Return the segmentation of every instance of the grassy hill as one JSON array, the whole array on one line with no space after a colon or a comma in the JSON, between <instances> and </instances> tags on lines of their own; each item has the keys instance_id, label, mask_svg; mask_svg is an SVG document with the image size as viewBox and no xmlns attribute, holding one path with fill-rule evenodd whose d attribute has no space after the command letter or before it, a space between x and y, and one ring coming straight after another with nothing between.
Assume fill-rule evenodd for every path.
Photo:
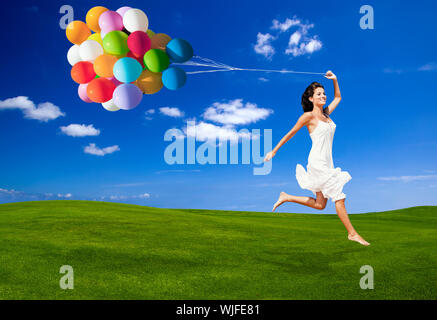
<instances>
[{"instance_id":1,"label":"grassy hill","mask_svg":"<svg viewBox=\"0 0 437 320\"><path fill-rule=\"evenodd\" d=\"M336 215L193 210L163 209L122 204L84 201L41 201L0 205L0 299L436 299L437 272L436 268L437 220L437 206L424 206L386 212L352 215L351 220L358 231L372 244L369 248L347 240L346 232ZM74 290L61 290L59 285L61 265L71 265L74 269ZM362 290L358 284L362 275L359 271L362 265L371 265L374 270L374 290Z\"/></svg>"}]
</instances>

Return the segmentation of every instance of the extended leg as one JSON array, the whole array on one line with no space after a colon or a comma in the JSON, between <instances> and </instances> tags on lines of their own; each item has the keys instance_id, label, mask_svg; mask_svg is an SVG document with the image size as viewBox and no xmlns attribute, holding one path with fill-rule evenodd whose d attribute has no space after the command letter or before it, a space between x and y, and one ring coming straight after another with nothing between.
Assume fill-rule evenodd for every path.
<instances>
[{"instance_id":1,"label":"extended leg","mask_svg":"<svg viewBox=\"0 0 437 320\"><path fill-rule=\"evenodd\" d=\"M369 243L362 238L356 231L352 225L348 216L345 206L345 199L343 199L335 201L335 205L337 213L337 214L347 230L348 234L348 239L359 243L366 246L370 245L370 243Z\"/></svg>"}]
</instances>

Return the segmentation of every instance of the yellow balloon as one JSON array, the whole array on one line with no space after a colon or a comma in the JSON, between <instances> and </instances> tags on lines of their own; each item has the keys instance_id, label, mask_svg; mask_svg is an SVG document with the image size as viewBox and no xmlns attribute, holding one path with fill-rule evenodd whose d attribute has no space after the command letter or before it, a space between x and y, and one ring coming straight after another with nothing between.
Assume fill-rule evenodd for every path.
<instances>
[{"instance_id":1,"label":"yellow balloon","mask_svg":"<svg viewBox=\"0 0 437 320\"><path fill-rule=\"evenodd\" d=\"M94 40L101 44L103 48L103 42L101 36L101 34L99 33L95 33L91 34L88 38L88 40Z\"/></svg>"},{"instance_id":2,"label":"yellow balloon","mask_svg":"<svg viewBox=\"0 0 437 320\"><path fill-rule=\"evenodd\" d=\"M109 10L109 9L106 8L101 6L97 6L92 8L88 11L88 12L86 16L86 23L91 30L97 33L101 31L98 21L99 23L99 18L102 13Z\"/></svg>"},{"instance_id":3,"label":"yellow balloon","mask_svg":"<svg viewBox=\"0 0 437 320\"><path fill-rule=\"evenodd\" d=\"M79 45L83 42L88 39L88 38L91 34L91 32L88 27L84 22L77 20L75 20L68 24L67 28L66 29L66 34L67 38L70 42L74 44Z\"/></svg>"},{"instance_id":4,"label":"yellow balloon","mask_svg":"<svg viewBox=\"0 0 437 320\"><path fill-rule=\"evenodd\" d=\"M153 94L161 90L163 86L162 79L162 73L154 73L148 70L144 70L136 81L135 83L137 86L143 93L148 94Z\"/></svg>"},{"instance_id":5,"label":"yellow balloon","mask_svg":"<svg viewBox=\"0 0 437 320\"><path fill-rule=\"evenodd\" d=\"M159 49L165 51L166 51L166 45L171 41L171 37L166 34L162 33L157 33L159 34L154 34L151 38L151 49Z\"/></svg>"},{"instance_id":6,"label":"yellow balloon","mask_svg":"<svg viewBox=\"0 0 437 320\"><path fill-rule=\"evenodd\" d=\"M147 35L151 38L154 34L155 36L155 31L154 33L151 29L149 29L146 31Z\"/></svg>"}]
</instances>

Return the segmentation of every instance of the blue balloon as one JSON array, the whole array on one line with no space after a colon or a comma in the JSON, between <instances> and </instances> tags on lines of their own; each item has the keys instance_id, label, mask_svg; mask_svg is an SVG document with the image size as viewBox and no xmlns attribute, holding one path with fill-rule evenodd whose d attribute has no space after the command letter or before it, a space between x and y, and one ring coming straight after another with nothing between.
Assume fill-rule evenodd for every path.
<instances>
[{"instance_id":1,"label":"blue balloon","mask_svg":"<svg viewBox=\"0 0 437 320\"><path fill-rule=\"evenodd\" d=\"M125 57L120 59L114 64L113 71L114 77L119 81L125 83L129 83L137 80L141 73L142 73L143 69L140 63L135 59L129 57Z\"/></svg>"},{"instance_id":2,"label":"blue balloon","mask_svg":"<svg viewBox=\"0 0 437 320\"><path fill-rule=\"evenodd\" d=\"M186 74L184 70L178 67L170 67L162 72L162 79L163 85L167 88L171 90L176 90L180 88L185 84L186 80Z\"/></svg>"},{"instance_id":3,"label":"blue balloon","mask_svg":"<svg viewBox=\"0 0 437 320\"><path fill-rule=\"evenodd\" d=\"M193 54L193 49L191 45L185 40L178 38L174 38L167 44L166 48L166 52L168 55L171 61L181 63L187 61L192 58Z\"/></svg>"}]
</instances>

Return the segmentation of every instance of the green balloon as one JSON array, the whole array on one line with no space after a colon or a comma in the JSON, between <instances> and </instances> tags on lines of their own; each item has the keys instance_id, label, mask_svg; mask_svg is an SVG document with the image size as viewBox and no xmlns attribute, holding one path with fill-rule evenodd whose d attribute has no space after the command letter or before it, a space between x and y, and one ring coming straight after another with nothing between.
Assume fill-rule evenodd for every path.
<instances>
[{"instance_id":1,"label":"green balloon","mask_svg":"<svg viewBox=\"0 0 437 320\"><path fill-rule=\"evenodd\" d=\"M163 51L159 49L149 49L144 56L144 62L146 67L152 72L161 72L168 68L170 61L168 55Z\"/></svg>"},{"instance_id":2,"label":"green balloon","mask_svg":"<svg viewBox=\"0 0 437 320\"><path fill-rule=\"evenodd\" d=\"M125 33L121 31L115 30L117 31L112 31L105 35L105 36L103 40L103 47L105 51L109 54L114 55L124 55L128 53L129 49L127 43L128 35Z\"/></svg>"}]
</instances>

